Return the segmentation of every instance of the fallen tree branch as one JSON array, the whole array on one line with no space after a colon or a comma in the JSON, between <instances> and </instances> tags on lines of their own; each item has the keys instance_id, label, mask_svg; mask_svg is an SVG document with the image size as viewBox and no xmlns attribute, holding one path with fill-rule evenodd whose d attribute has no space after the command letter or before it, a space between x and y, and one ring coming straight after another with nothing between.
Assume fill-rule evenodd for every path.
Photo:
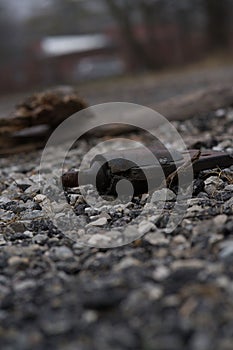
<instances>
[{"instance_id":1,"label":"fallen tree branch","mask_svg":"<svg viewBox=\"0 0 233 350\"><path fill-rule=\"evenodd\" d=\"M233 86L227 85L222 86L220 85L216 87L211 87L206 89L202 89L186 95L178 97L172 98L166 101L161 103L154 106L153 105L154 109L163 115L169 120L184 120L194 116L202 114L225 107L232 106L233 104Z\"/></svg>"},{"instance_id":2,"label":"fallen tree branch","mask_svg":"<svg viewBox=\"0 0 233 350\"><path fill-rule=\"evenodd\" d=\"M178 178L181 173L185 173L195 162L199 160L201 155L201 151L199 149L196 154L193 155L191 159L189 159L182 165L167 177L166 180L163 180L167 183L165 184L163 182L163 187L166 185L169 189L175 181L177 181Z\"/></svg>"}]
</instances>

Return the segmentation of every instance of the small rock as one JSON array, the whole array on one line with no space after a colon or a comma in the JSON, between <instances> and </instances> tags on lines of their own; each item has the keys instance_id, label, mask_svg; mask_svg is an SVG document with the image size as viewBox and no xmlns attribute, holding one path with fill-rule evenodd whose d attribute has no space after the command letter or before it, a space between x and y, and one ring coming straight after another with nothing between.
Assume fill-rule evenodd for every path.
<instances>
[{"instance_id":1,"label":"small rock","mask_svg":"<svg viewBox=\"0 0 233 350\"><path fill-rule=\"evenodd\" d=\"M209 195L214 195L219 188L223 185L223 182L219 177L215 176L211 176L205 180L205 192Z\"/></svg>"},{"instance_id":2,"label":"small rock","mask_svg":"<svg viewBox=\"0 0 233 350\"><path fill-rule=\"evenodd\" d=\"M170 273L169 269L167 267L163 266L159 266L153 273L153 278L158 281L162 281L168 277Z\"/></svg>"},{"instance_id":3,"label":"small rock","mask_svg":"<svg viewBox=\"0 0 233 350\"><path fill-rule=\"evenodd\" d=\"M69 330L70 331L71 331L74 325L74 320L70 317L67 316L65 312L62 313L62 312L55 315L54 314L50 315L46 315L40 322L41 322L40 326L43 331L46 335L53 336L59 336L62 334L67 334Z\"/></svg>"},{"instance_id":4,"label":"small rock","mask_svg":"<svg viewBox=\"0 0 233 350\"><path fill-rule=\"evenodd\" d=\"M124 236L127 238L128 242L131 242L135 240L140 238L141 236L138 231L138 229L136 225L128 225L124 231Z\"/></svg>"},{"instance_id":5,"label":"small rock","mask_svg":"<svg viewBox=\"0 0 233 350\"><path fill-rule=\"evenodd\" d=\"M225 187L225 191L228 191L233 193L233 185L228 185Z\"/></svg>"},{"instance_id":6,"label":"small rock","mask_svg":"<svg viewBox=\"0 0 233 350\"><path fill-rule=\"evenodd\" d=\"M189 259L191 260L179 260L172 263L171 267L173 270L186 269L201 269L205 267L205 262L201 260L193 259Z\"/></svg>"},{"instance_id":7,"label":"small rock","mask_svg":"<svg viewBox=\"0 0 233 350\"><path fill-rule=\"evenodd\" d=\"M91 216L99 214L99 211L91 207L85 207L84 211L86 215Z\"/></svg>"},{"instance_id":8,"label":"small rock","mask_svg":"<svg viewBox=\"0 0 233 350\"><path fill-rule=\"evenodd\" d=\"M7 243L5 239L4 238L4 237L1 233L0 235L0 246L3 246Z\"/></svg>"},{"instance_id":9,"label":"small rock","mask_svg":"<svg viewBox=\"0 0 233 350\"><path fill-rule=\"evenodd\" d=\"M39 234L35 235L32 239L33 244L34 243L43 245L48 239L47 235L45 234Z\"/></svg>"},{"instance_id":10,"label":"small rock","mask_svg":"<svg viewBox=\"0 0 233 350\"><path fill-rule=\"evenodd\" d=\"M223 242L220 246L221 247L220 258L224 260L226 260L233 257L233 240L229 241L227 241Z\"/></svg>"},{"instance_id":11,"label":"small rock","mask_svg":"<svg viewBox=\"0 0 233 350\"><path fill-rule=\"evenodd\" d=\"M195 213L200 212L204 209L202 207L198 205L195 205L187 209L187 213Z\"/></svg>"},{"instance_id":12,"label":"small rock","mask_svg":"<svg viewBox=\"0 0 233 350\"><path fill-rule=\"evenodd\" d=\"M141 202L144 202L149 198L149 194L146 193L142 195L141 198Z\"/></svg>"},{"instance_id":13,"label":"small rock","mask_svg":"<svg viewBox=\"0 0 233 350\"><path fill-rule=\"evenodd\" d=\"M200 205L201 202L205 202L205 199L199 198L190 198L192 199L188 199L187 202L187 203L189 206L190 207L197 205Z\"/></svg>"},{"instance_id":14,"label":"small rock","mask_svg":"<svg viewBox=\"0 0 233 350\"><path fill-rule=\"evenodd\" d=\"M45 217L44 216L43 212L40 210L34 210L29 212L27 211L22 215L22 219L25 220L31 220L41 218Z\"/></svg>"},{"instance_id":15,"label":"small rock","mask_svg":"<svg viewBox=\"0 0 233 350\"><path fill-rule=\"evenodd\" d=\"M156 191L153 193L151 201L153 202L151 203L156 203L162 201L162 202L169 201L175 201L176 199L176 194L169 189L165 188L164 189Z\"/></svg>"},{"instance_id":16,"label":"small rock","mask_svg":"<svg viewBox=\"0 0 233 350\"><path fill-rule=\"evenodd\" d=\"M12 200L4 196L1 196L0 199L0 205L5 204L12 202Z\"/></svg>"},{"instance_id":17,"label":"small rock","mask_svg":"<svg viewBox=\"0 0 233 350\"><path fill-rule=\"evenodd\" d=\"M215 113L216 117L220 118L225 116L226 115L226 111L223 109L219 109L215 111Z\"/></svg>"},{"instance_id":18,"label":"small rock","mask_svg":"<svg viewBox=\"0 0 233 350\"><path fill-rule=\"evenodd\" d=\"M66 260L71 258L73 257L73 253L72 250L67 247L63 246L59 247L56 247L52 249L52 254L57 258L62 260Z\"/></svg>"},{"instance_id":19,"label":"small rock","mask_svg":"<svg viewBox=\"0 0 233 350\"><path fill-rule=\"evenodd\" d=\"M123 258L120 262L120 263L116 265L114 269L115 271L119 271L125 269L126 269L133 266L139 266L141 264L140 261L134 258L130 257L125 257L127 258Z\"/></svg>"},{"instance_id":20,"label":"small rock","mask_svg":"<svg viewBox=\"0 0 233 350\"><path fill-rule=\"evenodd\" d=\"M230 109L227 113L227 118L229 121L233 121L233 109Z\"/></svg>"},{"instance_id":21,"label":"small rock","mask_svg":"<svg viewBox=\"0 0 233 350\"><path fill-rule=\"evenodd\" d=\"M59 203L53 206L53 208L54 212L57 213L63 213L68 210L70 210L70 207L68 203Z\"/></svg>"},{"instance_id":22,"label":"small rock","mask_svg":"<svg viewBox=\"0 0 233 350\"><path fill-rule=\"evenodd\" d=\"M38 184L33 184L35 185L31 185L30 188L28 185L24 192L27 194L35 194L39 192L40 190Z\"/></svg>"},{"instance_id":23,"label":"small rock","mask_svg":"<svg viewBox=\"0 0 233 350\"><path fill-rule=\"evenodd\" d=\"M220 226L220 227L224 225L226 223L227 219L227 215L223 214L221 215L219 215L215 217L213 221L214 221L214 225Z\"/></svg>"},{"instance_id":24,"label":"small rock","mask_svg":"<svg viewBox=\"0 0 233 350\"><path fill-rule=\"evenodd\" d=\"M103 226L107 224L107 219L106 217L102 217L96 220L97 221L90 222L87 226L87 227L94 226Z\"/></svg>"},{"instance_id":25,"label":"small rock","mask_svg":"<svg viewBox=\"0 0 233 350\"><path fill-rule=\"evenodd\" d=\"M91 292L86 293L83 300L83 304L84 308L91 310L100 310L102 311L107 309L111 309L118 306L123 299L125 295L125 292L119 289L115 288L101 288L103 289L98 289Z\"/></svg>"},{"instance_id":26,"label":"small rock","mask_svg":"<svg viewBox=\"0 0 233 350\"><path fill-rule=\"evenodd\" d=\"M34 237L33 236L33 233L30 231L27 230L23 232L24 236L30 238Z\"/></svg>"},{"instance_id":27,"label":"small rock","mask_svg":"<svg viewBox=\"0 0 233 350\"><path fill-rule=\"evenodd\" d=\"M48 198L44 195L42 194L38 194L33 198L34 202L39 203L40 203L47 199Z\"/></svg>"},{"instance_id":28,"label":"small rock","mask_svg":"<svg viewBox=\"0 0 233 350\"><path fill-rule=\"evenodd\" d=\"M220 234L214 234L212 233L211 237L209 239L208 244L211 245L209 246L214 245L219 242L223 240L224 238L224 236Z\"/></svg>"},{"instance_id":29,"label":"small rock","mask_svg":"<svg viewBox=\"0 0 233 350\"><path fill-rule=\"evenodd\" d=\"M110 215L106 212L102 212L99 216L101 218L106 218L107 220L111 220L112 219Z\"/></svg>"},{"instance_id":30,"label":"small rock","mask_svg":"<svg viewBox=\"0 0 233 350\"><path fill-rule=\"evenodd\" d=\"M197 331L193 336L191 340L191 349L196 350L203 350L210 349L212 346L211 342L211 338L208 333L201 331Z\"/></svg>"},{"instance_id":31,"label":"small rock","mask_svg":"<svg viewBox=\"0 0 233 350\"><path fill-rule=\"evenodd\" d=\"M151 222L147 221L143 220L145 221L142 221L139 225L138 231L140 235L143 235L151 231L155 231L156 230L156 226Z\"/></svg>"},{"instance_id":32,"label":"small rock","mask_svg":"<svg viewBox=\"0 0 233 350\"><path fill-rule=\"evenodd\" d=\"M98 319L98 315L95 311L91 310L89 310L85 312L84 313L82 317L84 321L85 322L91 324L89 323L93 323L97 321Z\"/></svg>"},{"instance_id":33,"label":"small rock","mask_svg":"<svg viewBox=\"0 0 233 350\"><path fill-rule=\"evenodd\" d=\"M108 236L106 236L102 234L96 234L94 235L89 239L87 243L91 246L103 246L107 245L111 242L111 238Z\"/></svg>"},{"instance_id":34,"label":"small rock","mask_svg":"<svg viewBox=\"0 0 233 350\"><path fill-rule=\"evenodd\" d=\"M36 282L33 280L31 279L29 280L30 279L22 281L21 282L17 282L14 286L14 290L18 292L20 292L25 290L26 291L31 288L34 288L36 286Z\"/></svg>"},{"instance_id":35,"label":"small rock","mask_svg":"<svg viewBox=\"0 0 233 350\"><path fill-rule=\"evenodd\" d=\"M227 276L221 276L217 278L216 281L216 285L217 285L221 288L227 289L230 286L231 282Z\"/></svg>"},{"instance_id":36,"label":"small rock","mask_svg":"<svg viewBox=\"0 0 233 350\"><path fill-rule=\"evenodd\" d=\"M1 222L7 222L12 220L15 216L15 214L13 212L9 211L7 211L0 209L0 214Z\"/></svg>"},{"instance_id":37,"label":"small rock","mask_svg":"<svg viewBox=\"0 0 233 350\"><path fill-rule=\"evenodd\" d=\"M75 194L71 194L69 197L70 201L70 205L75 205L80 196L81 195Z\"/></svg>"},{"instance_id":38,"label":"small rock","mask_svg":"<svg viewBox=\"0 0 233 350\"><path fill-rule=\"evenodd\" d=\"M197 195L204 190L205 184L203 180L201 179L195 179L193 182L193 195L195 196Z\"/></svg>"},{"instance_id":39,"label":"small rock","mask_svg":"<svg viewBox=\"0 0 233 350\"><path fill-rule=\"evenodd\" d=\"M24 223L19 221L18 222L14 222L9 225L11 229L15 232L19 232L21 233L25 231L26 229L26 227Z\"/></svg>"},{"instance_id":40,"label":"small rock","mask_svg":"<svg viewBox=\"0 0 233 350\"><path fill-rule=\"evenodd\" d=\"M23 267L27 266L29 262L28 258L17 256L13 256L8 259L8 264L11 266L19 266Z\"/></svg>"},{"instance_id":41,"label":"small rock","mask_svg":"<svg viewBox=\"0 0 233 350\"><path fill-rule=\"evenodd\" d=\"M157 246L167 246L169 244L169 240L162 235L161 233L155 232L156 233L151 233L147 234L144 238L146 241L152 245Z\"/></svg>"},{"instance_id":42,"label":"small rock","mask_svg":"<svg viewBox=\"0 0 233 350\"><path fill-rule=\"evenodd\" d=\"M152 215L148 217L148 220L153 223L157 223L159 219L161 216L159 215Z\"/></svg>"},{"instance_id":43,"label":"small rock","mask_svg":"<svg viewBox=\"0 0 233 350\"><path fill-rule=\"evenodd\" d=\"M228 201L224 203L224 209L226 210L230 209L229 210L233 211L233 196L232 198L228 200Z\"/></svg>"},{"instance_id":44,"label":"small rock","mask_svg":"<svg viewBox=\"0 0 233 350\"><path fill-rule=\"evenodd\" d=\"M175 236L173 239L173 242L177 244L183 244L187 242L185 241L187 241L185 237L181 235L177 235L179 236Z\"/></svg>"},{"instance_id":45,"label":"small rock","mask_svg":"<svg viewBox=\"0 0 233 350\"><path fill-rule=\"evenodd\" d=\"M213 185L218 186L224 182L218 177L216 176L212 176L208 177L205 181L205 185L211 185L209 184Z\"/></svg>"},{"instance_id":46,"label":"small rock","mask_svg":"<svg viewBox=\"0 0 233 350\"><path fill-rule=\"evenodd\" d=\"M151 284L147 284L145 287L145 292L146 292L149 299L150 300L154 301L160 299L161 295L162 297L163 291L162 287L158 285L156 286Z\"/></svg>"}]
</instances>

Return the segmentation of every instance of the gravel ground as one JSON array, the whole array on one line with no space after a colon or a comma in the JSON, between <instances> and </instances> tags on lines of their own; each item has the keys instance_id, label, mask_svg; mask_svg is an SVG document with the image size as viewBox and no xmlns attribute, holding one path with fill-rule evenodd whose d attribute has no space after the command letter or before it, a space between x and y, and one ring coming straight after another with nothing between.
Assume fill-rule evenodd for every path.
<instances>
[{"instance_id":1,"label":"gravel ground","mask_svg":"<svg viewBox=\"0 0 233 350\"><path fill-rule=\"evenodd\" d=\"M48 199L39 194L38 173L41 152L1 159L0 182L0 267L0 343L3 350L49 349L74 350L122 350L126 349L159 350L231 350L233 342L233 234L233 167L221 170L217 169L200 173L194 184L193 198L189 202L189 207L182 222L173 233L167 234L165 227L174 198L174 192L169 192L165 210L158 221L154 209L147 210L136 226L129 225L142 209L146 198L135 198L131 203L113 208L100 208L99 212L93 212L87 205L77 189L66 193L68 200L73 206L83 227L87 229L93 244L101 244L106 237L106 230L128 224L132 234L144 234L142 238L122 247L111 249L102 249L85 247L69 239L43 214L42 207L48 204ZM226 108L182 123L178 122L174 124L189 146L203 149L226 150L233 153L233 110ZM66 167L71 168L80 162L82 154L88 149L88 142L81 141L78 150L72 150L66 161ZM49 187L52 192L54 184L50 182Z\"/></svg>"},{"instance_id":2,"label":"gravel ground","mask_svg":"<svg viewBox=\"0 0 233 350\"><path fill-rule=\"evenodd\" d=\"M219 83L224 84L232 84L233 76L233 65L232 60L229 62L221 62L212 66L208 64L206 66L200 63L200 65L193 65L186 69L182 68L181 69L152 73L146 73L136 76L119 78L114 80L98 81L81 86L81 94L84 95L91 105L107 102L117 101L137 103L143 105L156 109L156 105L160 102L176 96L190 93L199 89L206 89Z\"/></svg>"}]
</instances>

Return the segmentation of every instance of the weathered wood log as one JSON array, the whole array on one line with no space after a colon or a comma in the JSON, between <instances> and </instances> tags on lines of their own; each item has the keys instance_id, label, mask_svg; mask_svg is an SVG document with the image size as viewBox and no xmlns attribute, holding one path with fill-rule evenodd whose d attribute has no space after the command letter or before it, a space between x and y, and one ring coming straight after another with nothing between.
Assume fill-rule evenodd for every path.
<instances>
[{"instance_id":1,"label":"weathered wood log","mask_svg":"<svg viewBox=\"0 0 233 350\"><path fill-rule=\"evenodd\" d=\"M16 108L10 115L0 119L0 128L9 128L10 132L13 130L19 130L33 126L46 124L53 128L60 124L65 119L72 114L87 107L87 104L81 99L73 88L69 87L60 87L55 89L54 89L32 95L16 107Z\"/></svg>"},{"instance_id":2,"label":"weathered wood log","mask_svg":"<svg viewBox=\"0 0 233 350\"><path fill-rule=\"evenodd\" d=\"M202 89L189 94L178 97L172 98L159 104L153 106L153 108L166 117L169 121L176 120L184 120L194 116L202 114L219 109L223 107L233 106L233 86L226 85L222 86L221 85L214 87L210 87L206 89Z\"/></svg>"},{"instance_id":3,"label":"weathered wood log","mask_svg":"<svg viewBox=\"0 0 233 350\"><path fill-rule=\"evenodd\" d=\"M151 108L163 115L168 121L183 120L200 115L225 107L233 106L233 86L226 85L222 86L220 85L215 87L210 87L206 89L201 89L188 94L183 95L172 98L157 104L152 105ZM99 137L104 136L115 136L120 134L134 131L135 127L132 125L115 125L113 124L102 127L92 131L92 135ZM133 123L142 120L143 117L144 126L146 130L156 129L156 118L152 121L146 119L146 112L145 110L145 116L139 111L139 113L134 113L133 115L127 114L127 122L131 120Z\"/></svg>"},{"instance_id":4,"label":"weathered wood log","mask_svg":"<svg viewBox=\"0 0 233 350\"><path fill-rule=\"evenodd\" d=\"M14 154L19 152L32 150L43 147L52 131L64 120L71 115L87 107L87 104L82 100L74 89L70 87L61 87L49 90L41 93L37 93L31 96L17 106L11 114L3 118L0 118L0 155ZM35 127L39 129L35 132Z\"/></svg>"}]
</instances>

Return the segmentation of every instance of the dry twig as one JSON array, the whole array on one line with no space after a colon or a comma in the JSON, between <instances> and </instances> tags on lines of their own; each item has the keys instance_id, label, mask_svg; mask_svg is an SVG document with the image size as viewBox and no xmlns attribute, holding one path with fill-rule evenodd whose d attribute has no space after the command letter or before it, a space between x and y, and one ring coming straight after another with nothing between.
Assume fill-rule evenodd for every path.
<instances>
[{"instance_id":1,"label":"dry twig","mask_svg":"<svg viewBox=\"0 0 233 350\"><path fill-rule=\"evenodd\" d=\"M201 155L201 151L199 149L198 152L190 159L189 159L182 165L178 168L166 178L166 184L163 183L163 187L165 185L167 185L168 188L170 188L172 184L176 181L177 181L178 177L181 173L185 173L195 162L199 160Z\"/></svg>"}]
</instances>

